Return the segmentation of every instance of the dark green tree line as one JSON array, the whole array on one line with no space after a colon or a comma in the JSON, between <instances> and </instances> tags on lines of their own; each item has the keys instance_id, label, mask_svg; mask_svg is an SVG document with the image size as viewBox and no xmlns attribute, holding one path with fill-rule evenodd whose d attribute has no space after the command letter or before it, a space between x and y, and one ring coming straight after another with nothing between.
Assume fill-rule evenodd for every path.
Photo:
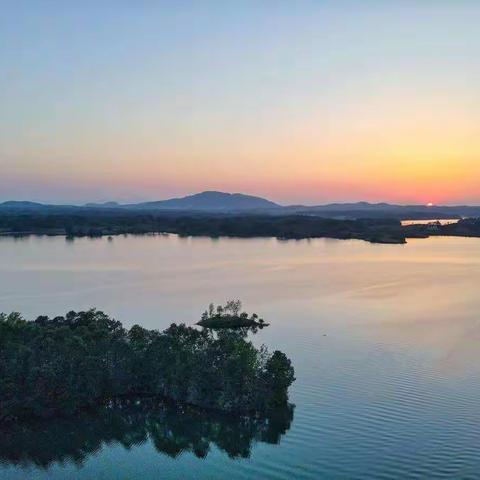
<instances>
[{"instance_id":1,"label":"dark green tree line","mask_svg":"<svg viewBox=\"0 0 480 480\"><path fill-rule=\"evenodd\" d=\"M216 333L208 329L201 330L186 326L173 324L163 332L145 329L137 325L128 330L102 312L90 310L85 312L69 312L63 317L39 317L34 321L26 321L18 314L0 315L0 421L29 417L48 417L73 413L79 410L107 404L115 399L138 397L161 397L207 409L231 412L262 411L287 403L288 388L294 380L294 372L290 360L281 352L270 353L264 348L257 348L241 333L225 330Z\"/></svg>"}]
</instances>

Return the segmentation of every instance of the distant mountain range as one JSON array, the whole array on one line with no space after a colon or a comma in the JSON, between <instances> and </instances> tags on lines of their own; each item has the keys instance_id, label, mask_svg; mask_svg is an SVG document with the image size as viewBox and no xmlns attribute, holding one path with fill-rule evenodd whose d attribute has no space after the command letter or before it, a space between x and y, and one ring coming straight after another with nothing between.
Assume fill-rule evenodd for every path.
<instances>
[{"instance_id":1,"label":"distant mountain range","mask_svg":"<svg viewBox=\"0 0 480 480\"><path fill-rule=\"evenodd\" d=\"M49 205L26 201L8 201L0 204L0 212L23 212L27 213L42 212L48 213L78 210L106 210L119 212L123 210L134 211L168 212L229 214L236 213L257 213L277 215L294 214L312 215L330 218L379 218L420 219L472 217L480 217L480 206L437 206L415 205L397 205L385 203L370 203L366 202L348 203L337 203L315 206L305 206L301 205L283 206L263 198L239 193L229 193L214 191L206 191L201 193L179 198L131 204L120 204L116 202L90 203L82 206L62 205Z\"/></svg>"},{"instance_id":2,"label":"distant mountain range","mask_svg":"<svg viewBox=\"0 0 480 480\"><path fill-rule=\"evenodd\" d=\"M215 191L207 191L200 193L180 198L135 204L124 205L124 208L147 209L193 210L224 211L239 211L263 209L277 209L282 207L273 202L263 198L239 193L233 193L233 194Z\"/></svg>"},{"instance_id":3,"label":"distant mountain range","mask_svg":"<svg viewBox=\"0 0 480 480\"><path fill-rule=\"evenodd\" d=\"M8 201L0 204L0 210L23 210L28 211L42 209L52 209L56 208L65 209L74 208L107 209L147 210L196 211L223 212L234 212L279 209L284 208L273 202L263 198L239 193L229 193L214 191L206 191L201 193L179 198L131 204L121 204L116 202L92 203L88 203L82 206L62 205L48 205L34 202L24 201Z\"/></svg>"}]
</instances>

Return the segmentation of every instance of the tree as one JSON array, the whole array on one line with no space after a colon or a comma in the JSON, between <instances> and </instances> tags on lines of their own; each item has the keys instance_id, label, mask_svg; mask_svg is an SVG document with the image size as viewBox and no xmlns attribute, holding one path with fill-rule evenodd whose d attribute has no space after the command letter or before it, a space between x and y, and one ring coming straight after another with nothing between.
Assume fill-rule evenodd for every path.
<instances>
[{"instance_id":1,"label":"tree","mask_svg":"<svg viewBox=\"0 0 480 480\"><path fill-rule=\"evenodd\" d=\"M82 312L69 312L64 316L50 318L43 315L32 322L25 321L19 314L0 315L0 420L11 420L31 416L48 417L76 412L82 409L110 403L120 398L154 396L216 410L232 412L244 412L264 409L288 400L288 388L294 379L293 368L285 355L277 351L271 356L265 348L256 348L247 338L248 328L225 329L216 333L209 328L200 329L174 324L162 332L143 328L136 324L128 330L119 322L94 309ZM228 306L228 311L238 311L240 304L237 300Z\"/></svg>"},{"instance_id":2,"label":"tree","mask_svg":"<svg viewBox=\"0 0 480 480\"><path fill-rule=\"evenodd\" d=\"M240 300L228 300L224 308L224 311L229 312L233 316L239 316L240 311L242 306L242 304Z\"/></svg>"},{"instance_id":3,"label":"tree","mask_svg":"<svg viewBox=\"0 0 480 480\"><path fill-rule=\"evenodd\" d=\"M283 352L276 350L266 362L264 374L263 378L265 383L267 397L270 405L280 405L286 402L288 398L288 388L295 380L293 368L290 361Z\"/></svg>"}]
</instances>

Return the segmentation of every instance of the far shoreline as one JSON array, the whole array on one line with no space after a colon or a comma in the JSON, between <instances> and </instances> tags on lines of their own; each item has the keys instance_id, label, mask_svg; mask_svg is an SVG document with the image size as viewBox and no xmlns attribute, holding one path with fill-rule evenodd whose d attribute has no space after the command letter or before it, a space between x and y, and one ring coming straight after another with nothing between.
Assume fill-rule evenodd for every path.
<instances>
[{"instance_id":1,"label":"far shoreline","mask_svg":"<svg viewBox=\"0 0 480 480\"><path fill-rule=\"evenodd\" d=\"M356 237L345 237L325 235L317 236L293 236L287 237L268 235L216 235L194 234L181 234L173 232L156 231L138 232L110 232L93 235L86 234L69 236L63 231L20 231L14 232L8 231L4 231L0 233L0 238L12 238L17 239L33 237L62 237L67 241L73 242L78 239L107 239L111 241L116 237L127 236L137 237L152 236L169 236L171 235L186 239L191 238L201 238L214 240L219 239L239 239L243 240L252 239L273 239L284 242L321 239L340 240L357 240L372 244L387 245L405 245L409 243L409 240L420 239L427 239L436 237L457 238L480 238L480 233L474 232L469 233L465 232L461 233L449 232L430 232L424 235L423 232L416 232L411 235L406 235L404 239L371 239ZM428 225L429 224L417 224L405 225L403 228L415 227Z\"/></svg>"}]
</instances>

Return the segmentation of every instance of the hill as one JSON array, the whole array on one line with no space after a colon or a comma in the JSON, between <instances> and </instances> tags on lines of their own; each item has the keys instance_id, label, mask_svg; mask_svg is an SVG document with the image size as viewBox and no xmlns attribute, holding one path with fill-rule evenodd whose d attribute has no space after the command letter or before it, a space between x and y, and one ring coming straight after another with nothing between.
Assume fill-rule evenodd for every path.
<instances>
[{"instance_id":1,"label":"hill","mask_svg":"<svg viewBox=\"0 0 480 480\"><path fill-rule=\"evenodd\" d=\"M121 215L127 211L136 214L156 212L181 215L190 214L203 214L208 213L213 215L248 214L263 214L284 216L289 215L301 215L314 216L341 220L346 219L381 219L414 220L480 217L480 206L466 205L451 206L439 205L399 205L395 204L362 202L352 203L335 203L311 206L301 205L291 205L283 206L261 197L237 193L228 193L216 191L205 191L200 193L178 198L137 203L123 204L112 201L101 203L88 203L82 206L74 205L43 204L29 201L7 201L0 204L0 213L18 214L22 213L55 214L76 213L109 212L113 215Z\"/></svg>"},{"instance_id":2,"label":"hill","mask_svg":"<svg viewBox=\"0 0 480 480\"><path fill-rule=\"evenodd\" d=\"M214 191L206 191L200 193L184 197L158 201L140 203L127 205L123 205L123 208L148 209L192 210L238 211L245 210L270 209L277 209L282 208L278 204L260 197L236 193L229 193Z\"/></svg>"},{"instance_id":3,"label":"hill","mask_svg":"<svg viewBox=\"0 0 480 480\"><path fill-rule=\"evenodd\" d=\"M44 207L44 205L40 203L28 201L6 201L2 203L0 203L0 209L19 210L32 209L36 209Z\"/></svg>"}]
</instances>

